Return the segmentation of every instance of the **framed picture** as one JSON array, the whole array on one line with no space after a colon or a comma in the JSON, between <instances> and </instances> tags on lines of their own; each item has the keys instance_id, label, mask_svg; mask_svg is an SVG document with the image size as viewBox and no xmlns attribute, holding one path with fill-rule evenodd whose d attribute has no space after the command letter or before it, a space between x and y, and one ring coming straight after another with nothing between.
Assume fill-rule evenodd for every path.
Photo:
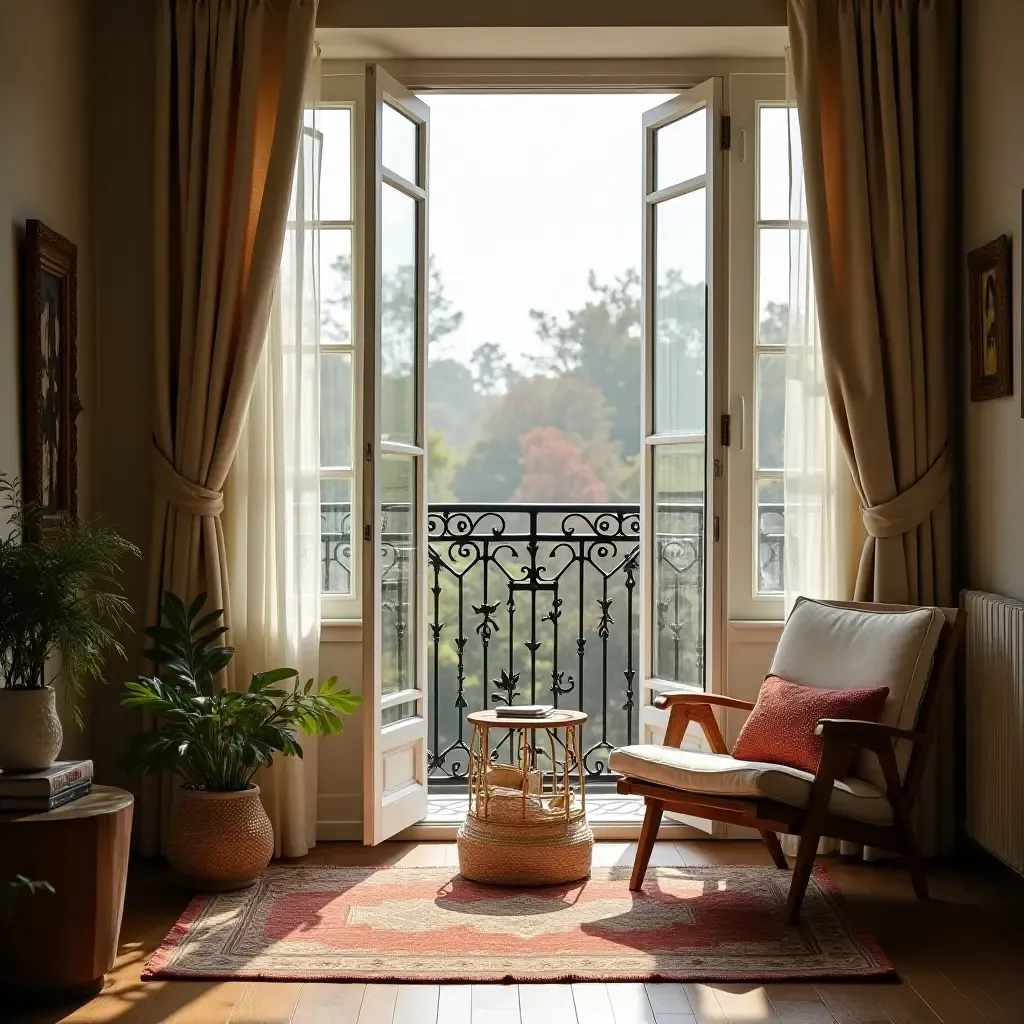
<instances>
[{"instance_id":1,"label":"framed picture","mask_svg":"<svg viewBox=\"0 0 1024 1024\"><path fill-rule=\"evenodd\" d=\"M968 254L969 292L968 302L971 360L970 401L980 401L1012 395L1013 388L1010 298L1012 294L1011 275L1011 239L1004 235Z\"/></svg>"},{"instance_id":2,"label":"framed picture","mask_svg":"<svg viewBox=\"0 0 1024 1024\"><path fill-rule=\"evenodd\" d=\"M77 392L77 246L36 220L27 220L25 244L25 290L22 361L23 381L23 495L26 500L38 502L47 514L66 512L77 515L77 439L76 420L81 408Z\"/></svg>"}]
</instances>

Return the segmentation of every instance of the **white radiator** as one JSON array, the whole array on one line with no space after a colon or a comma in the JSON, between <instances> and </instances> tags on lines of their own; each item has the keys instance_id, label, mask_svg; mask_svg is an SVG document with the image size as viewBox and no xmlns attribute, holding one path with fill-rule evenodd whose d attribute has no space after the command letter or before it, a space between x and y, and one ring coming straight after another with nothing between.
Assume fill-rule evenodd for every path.
<instances>
[{"instance_id":1,"label":"white radiator","mask_svg":"<svg viewBox=\"0 0 1024 1024\"><path fill-rule=\"evenodd\" d=\"M1024 603L979 591L967 590L962 593L962 603L967 612L966 643L967 787L967 832L980 845L1018 872L1024 873Z\"/></svg>"}]
</instances>

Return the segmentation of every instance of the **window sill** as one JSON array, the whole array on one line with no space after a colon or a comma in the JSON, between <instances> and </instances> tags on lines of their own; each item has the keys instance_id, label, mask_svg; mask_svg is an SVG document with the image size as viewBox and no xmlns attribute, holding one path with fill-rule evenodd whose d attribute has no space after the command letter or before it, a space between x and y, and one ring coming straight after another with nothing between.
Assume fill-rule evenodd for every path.
<instances>
[{"instance_id":1,"label":"window sill","mask_svg":"<svg viewBox=\"0 0 1024 1024\"><path fill-rule=\"evenodd\" d=\"M362 643L362 619L337 619L323 618L321 622L321 643Z\"/></svg>"}]
</instances>

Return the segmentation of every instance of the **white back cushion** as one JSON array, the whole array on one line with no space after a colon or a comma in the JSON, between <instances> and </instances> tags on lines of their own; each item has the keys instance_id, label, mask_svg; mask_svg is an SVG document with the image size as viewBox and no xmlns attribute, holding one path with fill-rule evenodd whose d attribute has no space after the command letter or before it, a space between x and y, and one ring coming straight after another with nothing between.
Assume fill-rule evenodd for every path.
<instances>
[{"instance_id":1,"label":"white back cushion","mask_svg":"<svg viewBox=\"0 0 1024 1024\"><path fill-rule=\"evenodd\" d=\"M817 688L843 690L888 686L890 690L880 722L913 730L945 618L940 609L927 607L897 612L842 608L802 597L797 599L781 637L769 672L794 683ZM866 751L861 753L853 773L885 791L885 780L875 754ZM913 745L907 741L899 741L895 750L901 776L905 775Z\"/></svg>"}]
</instances>

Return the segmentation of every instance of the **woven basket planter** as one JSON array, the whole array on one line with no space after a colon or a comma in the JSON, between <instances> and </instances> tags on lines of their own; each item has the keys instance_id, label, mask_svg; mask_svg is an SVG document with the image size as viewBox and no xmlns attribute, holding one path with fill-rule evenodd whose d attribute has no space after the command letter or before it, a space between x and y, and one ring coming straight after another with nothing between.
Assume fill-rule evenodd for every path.
<instances>
[{"instance_id":1,"label":"woven basket planter","mask_svg":"<svg viewBox=\"0 0 1024 1024\"><path fill-rule=\"evenodd\" d=\"M170 826L165 851L168 862L181 880L191 887L204 891L227 891L245 888L254 883L271 859L274 848L274 836L271 823L260 801L258 786L251 784L247 790L235 792L205 792L180 789L172 805Z\"/></svg>"},{"instance_id":2,"label":"woven basket planter","mask_svg":"<svg viewBox=\"0 0 1024 1024\"><path fill-rule=\"evenodd\" d=\"M499 791L488 800L488 818L469 813L457 835L460 872L467 879L485 884L531 886L560 884L588 877L591 871L593 835L584 813L579 810L572 811L567 818L563 812L554 813L540 806L535 798L527 800L525 817L521 795L507 790L507 796Z\"/></svg>"}]
</instances>

